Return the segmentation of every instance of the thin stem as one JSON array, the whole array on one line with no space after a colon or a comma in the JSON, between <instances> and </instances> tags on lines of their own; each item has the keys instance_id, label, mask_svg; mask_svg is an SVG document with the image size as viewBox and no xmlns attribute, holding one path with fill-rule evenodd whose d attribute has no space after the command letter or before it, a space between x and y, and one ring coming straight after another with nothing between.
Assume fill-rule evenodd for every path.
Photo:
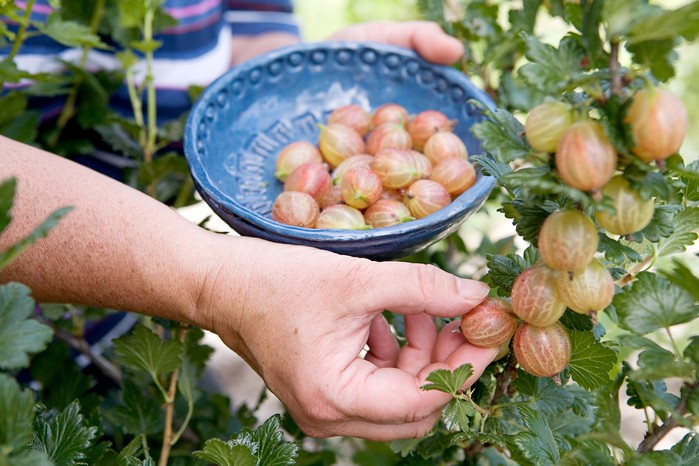
<instances>
[{"instance_id":1,"label":"thin stem","mask_svg":"<svg viewBox=\"0 0 699 466\"><path fill-rule=\"evenodd\" d=\"M147 438L145 433L143 433L142 435L141 433L142 442L142 446L144 453L146 459L152 459L150 455L150 451L147 442Z\"/></svg>"},{"instance_id":2,"label":"thin stem","mask_svg":"<svg viewBox=\"0 0 699 466\"><path fill-rule=\"evenodd\" d=\"M14 59L18 52L25 38L25 35L29 22L31 11L36 0L29 0L26 4L24 12L24 19L21 23L14 41L12 48L8 57L10 61Z\"/></svg>"},{"instance_id":3,"label":"thin stem","mask_svg":"<svg viewBox=\"0 0 699 466\"><path fill-rule=\"evenodd\" d=\"M645 257L643 261L637 264L629 270L629 272L617 281L618 286L623 288L627 284L635 279L636 275L642 271L650 267L654 263L655 259L655 254L653 254Z\"/></svg>"},{"instance_id":4,"label":"thin stem","mask_svg":"<svg viewBox=\"0 0 699 466\"><path fill-rule=\"evenodd\" d=\"M619 42L616 40L612 40L610 50L609 67L611 74L611 86L610 90L612 95L622 96L622 78L620 70L619 53Z\"/></svg>"},{"instance_id":5,"label":"thin stem","mask_svg":"<svg viewBox=\"0 0 699 466\"><path fill-rule=\"evenodd\" d=\"M152 162L155 149L157 129L156 95L153 74L153 65L154 57L153 50L149 47L145 55L146 59L146 71L145 82L147 97L147 133L146 143L144 147L144 161L148 164ZM149 8L146 13L144 23L144 39L146 43L150 45L153 40L153 28L154 12L153 8ZM147 186L147 192L150 196L154 196L155 192L155 187L152 183Z\"/></svg>"},{"instance_id":6,"label":"thin stem","mask_svg":"<svg viewBox=\"0 0 699 466\"><path fill-rule=\"evenodd\" d=\"M172 372L170 377L170 381L166 401L166 408L163 438L158 466L167 466L172 446L177 440L186 426L191 414L189 414L181 430L177 435L173 436L174 403L177 391L177 385L179 373L179 367ZM177 335L180 342L184 342L187 331L186 326L179 326Z\"/></svg>"},{"instance_id":7,"label":"thin stem","mask_svg":"<svg viewBox=\"0 0 699 466\"><path fill-rule=\"evenodd\" d=\"M83 76L79 74L74 77L73 83L57 121L57 127L59 131L55 132L48 144L54 147L58 142L61 132L70 120L75 114L75 104L77 100L78 91L83 81ZM97 30L104 11L105 0L97 0L91 17L90 26L90 31L94 34ZM84 69L90 51L92 47L85 45L82 49L81 56L79 62L79 68Z\"/></svg>"},{"instance_id":8,"label":"thin stem","mask_svg":"<svg viewBox=\"0 0 699 466\"><path fill-rule=\"evenodd\" d=\"M647 407L644 407L643 412L644 412L645 420L647 427L647 431L652 431L654 427L653 428L653 423L650 418Z\"/></svg>"},{"instance_id":9,"label":"thin stem","mask_svg":"<svg viewBox=\"0 0 699 466\"><path fill-rule=\"evenodd\" d=\"M85 339L79 339L68 333L57 328L53 322L43 319L44 323L52 327L56 338L64 342L77 351L85 356L106 376L117 384L121 384L122 380L122 376L117 366L114 365L108 360L101 355L94 352Z\"/></svg>"},{"instance_id":10,"label":"thin stem","mask_svg":"<svg viewBox=\"0 0 699 466\"><path fill-rule=\"evenodd\" d=\"M699 382L695 382L691 384L685 383L683 387L682 395L675 411L662 425L655 430L646 434L646 436L639 445L637 449L638 453L645 453L653 450L654 448L660 440L673 429L679 425L678 417L683 418L688 411L687 404L689 396L697 386Z\"/></svg>"},{"instance_id":11,"label":"thin stem","mask_svg":"<svg viewBox=\"0 0 699 466\"><path fill-rule=\"evenodd\" d=\"M458 398L464 400L469 401L473 408L484 417L489 416L491 412L477 404L471 397L471 392L457 392Z\"/></svg>"},{"instance_id":12,"label":"thin stem","mask_svg":"<svg viewBox=\"0 0 699 466\"><path fill-rule=\"evenodd\" d=\"M665 329L677 358L681 358L682 356L682 352L673 336L672 332L670 327L666 327Z\"/></svg>"}]
</instances>

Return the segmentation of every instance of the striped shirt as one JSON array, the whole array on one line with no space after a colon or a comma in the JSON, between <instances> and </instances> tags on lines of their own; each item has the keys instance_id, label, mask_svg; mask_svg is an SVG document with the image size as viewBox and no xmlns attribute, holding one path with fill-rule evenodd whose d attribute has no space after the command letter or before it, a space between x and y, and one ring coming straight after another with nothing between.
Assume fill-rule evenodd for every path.
<instances>
[{"instance_id":1,"label":"striped shirt","mask_svg":"<svg viewBox=\"0 0 699 466\"><path fill-rule=\"evenodd\" d=\"M191 85L205 86L227 70L234 54L232 37L236 35L252 36L272 32L284 32L299 35L299 27L293 12L291 0L165 0L164 9L178 24L161 31L154 38L163 44L154 53L153 73L157 96L159 119L166 120L176 118L191 106L186 89ZM27 38L15 60L20 69L33 73L44 72L60 72L63 66L60 60L77 63L82 53L82 49L66 47L41 34ZM104 69L109 70L119 69L121 65L114 52L93 49L89 53L86 64L88 70ZM31 19L43 23L53 10L48 0L36 0L31 13ZM114 109L130 114L131 106L126 87L122 86L111 103ZM57 99L52 104L43 107L44 118L54 117L61 111L62 101ZM145 63L141 60L134 69L137 82L145 77ZM17 31L18 25L3 17L11 31ZM26 1L15 1L16 6L22 10L26 7ZM0 49L0 58L9 54L9 47ZM29 85L25 82L12 87Z\"/></svg>"}]
</instances>

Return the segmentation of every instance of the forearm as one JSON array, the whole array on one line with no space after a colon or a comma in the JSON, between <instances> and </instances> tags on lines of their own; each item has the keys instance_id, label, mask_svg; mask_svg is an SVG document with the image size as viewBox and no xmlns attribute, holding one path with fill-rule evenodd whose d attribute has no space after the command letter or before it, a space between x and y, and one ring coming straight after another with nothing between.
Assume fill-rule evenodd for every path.
<instances>
[{"instance_id":1,"label":"forearm","mask_svg":"<svg viewBox=\"0 0 699 466\"><path fill-rule=\"evenodd\" d=\"M282 32L274 32L260 35L237 35L233 37L233 54L231 64L233 66L255 57L271 50L293 44L299 42L300 38L294 34Z\"/></svg>"},{"instance_id":2,"label":"forearm","mask_svg":"<svg viewBox=\"0 0 699 466\"><path fill-rule=\"evenodd\" d=\"M45 302L67 302L136 311L197 324L196 305L208 271L206 257L212 253L206 248L219 239L185 220L174 211L141 193L84 167L34 148L0 137L0 179L17 178L17 193L12 211L13 221L0 236L0 250L27 235L54 210L69 205L74 207L47 236L28 248L12 263L0 272L0 281L19 281L31 287L37 300Z\"/></svg>"}]
</instances>

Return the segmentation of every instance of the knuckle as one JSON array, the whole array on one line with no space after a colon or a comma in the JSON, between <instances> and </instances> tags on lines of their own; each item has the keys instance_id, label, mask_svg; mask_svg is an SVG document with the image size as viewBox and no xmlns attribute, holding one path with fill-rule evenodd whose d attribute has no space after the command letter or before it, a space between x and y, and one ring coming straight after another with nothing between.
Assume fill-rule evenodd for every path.
<instances>
[{"instance_id":1,"label":"knuckle","mask_svg":"<svg viewBox=\"0 0 699 466\"><path fill-rule=\"evenodd\" d=\"M418 264L414 269L414 282L417 284L419 293L424 303L434 299L435 291L435 286L437 279L437 273L438 269L434 266L429 264Z\"/></svg>"}]
</instances>

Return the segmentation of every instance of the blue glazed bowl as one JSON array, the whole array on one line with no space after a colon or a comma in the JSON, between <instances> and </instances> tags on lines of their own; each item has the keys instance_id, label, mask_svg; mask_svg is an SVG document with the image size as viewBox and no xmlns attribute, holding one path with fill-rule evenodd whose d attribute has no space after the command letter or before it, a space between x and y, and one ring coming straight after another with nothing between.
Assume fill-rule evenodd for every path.
<instances>
[{"instance_id":1,"label":"blue glazed bowl","mask_svg":"<svg viewBox=\"0 0 699 466\"><path fill-rule=\"evenodd\" d=\"M438 110L458 121L453 131L465 141L470 154L482 153L479 142L469 132L470 126L482 119L480 111L467 101L473 98L493 109L493 104L486 94L474 86L463 73L451 68L428 63L408 49L380 44L345 42L299 44L271 52L231 69L205 89L192 109L185 128L185 152L196 188L215 213L240 234L283 243L312 246L343 254L379 260L397 259L416 253L453 232L485 201L494 185L494 179L479 174L475 184L446 207L424 218L394 226L369 230L308 229L281 224L271 220L271 209L275 198L283 189L283 184L274 178L276 155L285 145L296 140L307 140L316 144L319 133L318 123L325 122L330 112L341 105L357 104L370 111L385 103L399 103L411 114L430 109Z\"/></svg>"}]
</instances>

